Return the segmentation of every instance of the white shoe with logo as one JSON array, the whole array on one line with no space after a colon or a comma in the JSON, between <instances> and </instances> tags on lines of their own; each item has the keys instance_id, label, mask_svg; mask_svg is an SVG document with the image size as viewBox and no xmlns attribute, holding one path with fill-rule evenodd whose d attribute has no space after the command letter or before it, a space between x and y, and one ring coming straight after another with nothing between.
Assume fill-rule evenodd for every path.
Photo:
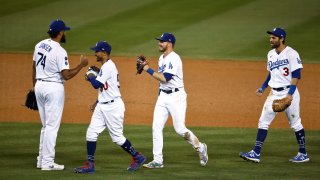
<instances>
[{"instance_id":1,"label":"white shoe with logo","mask_svg":"<svg viewBox=\"0 0 320 180\"><path fill-rule=\"evenodd\" d=\"M53 164L49 164L48 166L42 166L41 170L47 171L56 170L64 170L64 165L60 165L55 163L51 163Z\"/></svg>"},{"instance_id":2,"label":"white shoe with logo","mask_svg":"<svg viewBox=\"0 0 320 180\"><path fill-rule=\"evenodd\" d=\"M202 143L203 147L203 149L200 153L199 151L200 164L201 166L205 166L207 164L208 160L207 145L204 143Z\"/></svg>"}]
</instances>

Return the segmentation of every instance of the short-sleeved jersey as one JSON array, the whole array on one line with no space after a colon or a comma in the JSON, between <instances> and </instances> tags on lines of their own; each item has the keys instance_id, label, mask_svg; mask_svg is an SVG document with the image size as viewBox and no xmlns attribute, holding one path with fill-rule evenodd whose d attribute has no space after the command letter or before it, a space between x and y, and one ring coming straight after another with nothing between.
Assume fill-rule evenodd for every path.
<instances>
[{"instance_id":1,"label":"short-sleeved jersey","mask_svg":"<svg viewBox=\"0 0 320 180\"><path fill-rule=\"evenodd\" d=\"M267 56L268 60L267 65L267 70L270 72L271 78L268 84L271 88L276 88L288 86L291 84L292 76L292 72L298 69L302 69L303 68L301 58L300 60L299 54L295 50L288 46L279 54L273 49L269 51Z\"/></svg>"},{"instance_id":2,"label":"short-sleeved jersey","mask_svg":"<svg viewBox=\"0 0 320 180\"><path fill-rule=\"evenodd\" d=\"M55 82L63 82L64 80L61 74L61 71L65 69L69 69L69 65L67 52L65 50L59 43L50 39L45 39L38 43L35 47L33 58L33 61L35 61L36 67L36 79L40 79Z\"/></svg>"},{"instance_id":3,"label":"short-sleeved jersey","mask_svg":"<svg viewBox=\"0 0 320 180\"><path fill-rule=\"evenodd\" d=\"M118 71L114 62L110 59L108 61L103 64L99 73L96 79L98 81L105 85L104 86L104 87L99 89L98 101L101 102L107 102L115 99L119 97L121 97L120 91L119 76Z\"/></svg>"},{"instance_id":4,"label":"short-sleeved jersey","mask_svg":"<svg viewBox=\"0 0 320 180\"><path fill-rule=\"evenodd\" d=\"M163 83L164 82L160 82L160 89L167 90L171 90L177 88L182 88L184 87L183 78L183 73L182 62L180 56L173 51L164 58L162 54L160 57L158 63L158 72L163 73L169 73L173 75L171 80L168 80L170 81Z\"/></svg>"}]
</instances>

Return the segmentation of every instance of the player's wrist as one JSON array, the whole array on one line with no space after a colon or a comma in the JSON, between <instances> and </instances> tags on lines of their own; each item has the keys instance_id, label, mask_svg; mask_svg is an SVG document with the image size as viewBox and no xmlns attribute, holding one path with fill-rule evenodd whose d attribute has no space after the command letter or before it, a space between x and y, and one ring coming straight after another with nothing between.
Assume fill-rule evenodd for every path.
<instances>
[{"instance_id":1,"label":"player's wrist","mask_svg":"<svg viewBox=\"0 0 320 180\"><path fill-rule=\"evenodd\" d=\"M146 71L148 73L152 76L153 76L154 72L154 70L149 67Z\"/></svg>"},{"instance_id":2,"label":"player's wrist","mask_svg":"<svg viewBox=\"0 0 320 180\"><path fill-rule=\"evenodd\" d=\"M288 92L288 95L293 95L296 89L296 85L290 85L290 88Z\"/></svg>"}]
</instances>

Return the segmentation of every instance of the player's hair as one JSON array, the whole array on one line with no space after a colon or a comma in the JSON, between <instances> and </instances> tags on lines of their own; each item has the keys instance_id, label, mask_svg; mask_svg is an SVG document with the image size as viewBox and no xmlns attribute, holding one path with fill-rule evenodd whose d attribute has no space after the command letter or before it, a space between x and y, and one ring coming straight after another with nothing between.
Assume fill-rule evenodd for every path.
<instances>
[{"instance_id":1,"label":"player's hair","mask_svg":"<svg viewBox=\"0 0 320 180\"><path fill-rule=\"evenodd\" d=\"M60 32L59 31L57 32L49 31L47 32L51 38L56 38Z\"/></svg>"}]
</instances>

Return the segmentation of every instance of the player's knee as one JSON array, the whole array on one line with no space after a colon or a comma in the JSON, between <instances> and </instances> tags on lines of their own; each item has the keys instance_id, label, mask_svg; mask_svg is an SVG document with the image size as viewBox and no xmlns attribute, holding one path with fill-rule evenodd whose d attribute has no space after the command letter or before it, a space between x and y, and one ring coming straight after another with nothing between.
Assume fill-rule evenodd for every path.
<instances>
[{"instance_id":1,"label":"player's knee","mask_svg":"<svg viewBox=\"0 0 320 180\"><path fill-rule=\"evenodd\" d=\"M90 131L89 127L86 134L86 140L89 141L97 141L98 137L99 134L95 132L91 131Z\"/></svg>"},{"instance_id":2,"label":"player's knee","mask_svg":"<svg viewBox=\"0 0 320 180\"><path fill-rule=\"evenodd\" d=\"M268 130L269 126L270 126L270 124L265 122L259 122L258 124L258 128L261 129Z\"/></svg>"},{"instance_id":3,"label":"player's knee","mask_svg":"<svg viewBox=\"0 0 320 180\"><path fill-rule=\"evenodd\" d=\"M298 122L291 124L291 128L296 132L301 130L302 128L303 130L303 124L302 126L301 122Z\"/></svg>"},{"instance_id":4,"label":"player's knee","mask_svg":"<svg viewBox=\"0 0 320 180\"><path fill-rule=\"evenodd\" d=\"M190 131L186 128L175 128L176 133L180 136L184 138L188 136L189 134L190 136Z\"/></svg>"},{"instance_id":5,"label":"player's knee","mask_svg":"<svg viewBox=\"0 0 320 180\"><path fill-rule=\"evenodd\" d=\"M112 138L112 142L118 145L119 146L121 146L125 143L126 139L124 136L117 136L113 137L110 138Z\"/></svg>"}]
</instances>

